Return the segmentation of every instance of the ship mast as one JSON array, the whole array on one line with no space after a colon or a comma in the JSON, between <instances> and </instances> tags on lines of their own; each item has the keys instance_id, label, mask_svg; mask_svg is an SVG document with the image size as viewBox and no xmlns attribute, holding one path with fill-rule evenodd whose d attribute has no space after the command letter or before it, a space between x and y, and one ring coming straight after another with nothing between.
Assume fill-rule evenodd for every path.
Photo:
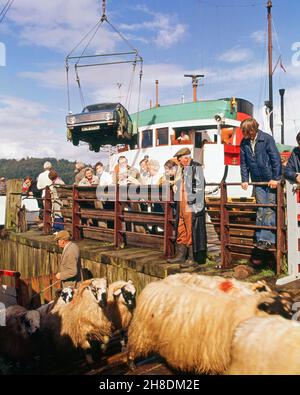
<instances>
[{"instance_id":1,"label":"ship mast","mask_svg":"<svg viewBox=\"0 0 300 395\"><path fill-rule=\"evenodd\" d=\"M269 99L268 106L269 110L270 128L272 135L274 135L273 126L274 119L273 114L273 62L272 58L273 56L272 51L273 53L272 36L272 1L268 0L267 6L268 14L268 57L269 79Z\"/></svg>"}]
</instances>

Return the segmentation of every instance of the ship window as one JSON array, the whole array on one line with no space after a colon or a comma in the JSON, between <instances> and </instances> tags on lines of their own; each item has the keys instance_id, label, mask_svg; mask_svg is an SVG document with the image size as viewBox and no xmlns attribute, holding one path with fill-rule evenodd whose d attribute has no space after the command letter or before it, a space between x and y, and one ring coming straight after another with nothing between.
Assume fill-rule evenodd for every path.
<instances>
[{"instance_id":1,"label":"ship window","mask_svg":"<svg viewBox=\"0 0 300 395\"><path fill-rule=\"evenodd\" d=\"M168 145L168 128L161 128L156 130L156 146Z\"/></svg>"},{"instance_id":2,"label":"ship window","mask_svg":"<svg viewBox=\"0 0 300 395\"><path fill-rule=\"evenodd\" d=\"M141 147L144 148L152 147L153 145L153 130L146 130L142 131L142 136Z\"/></svg>"}]
</instances>

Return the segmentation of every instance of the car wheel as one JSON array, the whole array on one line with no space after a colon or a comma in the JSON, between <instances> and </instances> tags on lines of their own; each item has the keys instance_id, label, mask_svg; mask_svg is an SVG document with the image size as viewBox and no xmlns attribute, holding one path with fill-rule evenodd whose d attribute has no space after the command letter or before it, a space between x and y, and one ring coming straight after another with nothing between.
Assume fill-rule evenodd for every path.
<instances>
[{"instance_id":1,"label":"car wheel","mask_svg":"<svg viewBox=\"0 0 300 395\"><path fill-rule=\"evenodd\" d=\"M78 146L79 144L79 139L75 137L74 136L72 141L74 146Z\"/></svg>"}]
</instances>

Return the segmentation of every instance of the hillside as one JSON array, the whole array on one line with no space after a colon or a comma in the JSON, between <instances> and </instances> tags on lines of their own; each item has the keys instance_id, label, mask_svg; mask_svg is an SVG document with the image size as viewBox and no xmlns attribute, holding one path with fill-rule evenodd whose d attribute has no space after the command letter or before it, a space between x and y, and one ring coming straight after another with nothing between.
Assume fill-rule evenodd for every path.
<instances>
[{"instance_id":1,"label":"hillside","mask_svg":"<svg viewBox=\"0 0 300 395\"><path fill-rule=\"evenodd\" d=\"M43 165L45 161L50 161L53 167L66 184L72 184L74 181L74 176L75 162L71 162L67 160L62 159L58 160L54 158L24 158L20 160L10 159L0 159L0 177L4 177L8 179L15 178L23 178L29 176L35 178L43 171Z\"/></svg>"}]
</instances>

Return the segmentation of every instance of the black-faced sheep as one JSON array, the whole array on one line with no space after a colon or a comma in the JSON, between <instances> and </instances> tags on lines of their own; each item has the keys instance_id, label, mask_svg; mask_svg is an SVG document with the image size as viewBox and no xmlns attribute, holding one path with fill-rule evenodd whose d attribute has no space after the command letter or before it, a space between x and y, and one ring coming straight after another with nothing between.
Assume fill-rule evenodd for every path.
<instances>
[{"instance_id":1,"label":"black-faced sheep","mask_svg":"<svg viewBox=\"0 0 300 395\"><path fill-rule=\"evenodd\" d=\"M40 326L40 313L34 310L27 310L23 307L16 304L15 306L11 306L6 309L6 319L5 326L0 326L0 354L11 361L18 362L22 364L30 362L38 352L39 344L39 339L38 335Z\"/></svg>"},{"instance_id":2,"label":"black-faced sheep","mask_svg":"<svg viewBox=\"0 0 300 395\"><path fill-rule=\"evenodd\" d=\"M290 321L278 316L270 317L258 317L252 318L241 323L236 330L233 340L231 354L232 360L229 368L226 373L243 375L247 374L256 375L268 375L272 374L281 375L279 374L291 375L300 374L300 324L295 321Z\"/></svg>"},{"instance_id":3,"label":"black-faced sheep","mask_svg":"<svg viewBox=\"0 0 300 395\"><path fill-rule=\"evenodd\" d=\"M41 318L42 321L48 313L54 309L56 310L60 308L60 306L62 306L72 301L75 293L76 291L74 288L70 287L66 287L64 288L56 291L56 295L55 300L52 301L39 307L37 310L40 314Z\"/></svg>"},{"instance_id":4,"label":"black-faced sheep","mask_svg":"<svg viewBox=\"0 0 300 395\"><path fill-rule=\"evenodd\" d=\"M236 328L242 321L257 315L267 315L258 309L258 305L263 302L267 293L256 293L252 295L236 297L223 292L200 288L194 284L170 283L163 280L146 285L137 301L137 306L128 333L128 357L129 363L138 357L146 356L151 353L159 353L172 367L186 372L207 373L224 373L230 363L230 355L232 339Z\"/></svg>"},{"instance_id":5,"label":"black-faced sheep","mask_svg":"<svg viewBox=\"0 0 300 395\"><path fill-rule=\"evenodd\" d=\"M123 352L125 348L125 333L127 330L132 319L134 309L136 305L136 289L133 283L130 279L129 281L117 281L109 285L108 290L108 295L106 311L109 318L113 325L113 332L120 331L122 338L121 343ZM106 348L102 348L103 350Z\"/></svg>"},{"instance_id":6,"label":"black-faced sheep","mask_svg":"<svg viewBox=\"0 0 300 395\"><path fill-rule=\"evenodd\" d=\"M91 350L90 340L97 340L103 343L107 343L112 333L112 325L104 310L107 303L107 283L106 279L90 279L81 284L71 303L61 305L58 309L53 308L45 318L42 326L42 330L47 341L51 338L57 351L62 352L68 349L81 349L85 351L87 360L89 363L93 362L90 352Z\"/></svg>"}]
</instances>

